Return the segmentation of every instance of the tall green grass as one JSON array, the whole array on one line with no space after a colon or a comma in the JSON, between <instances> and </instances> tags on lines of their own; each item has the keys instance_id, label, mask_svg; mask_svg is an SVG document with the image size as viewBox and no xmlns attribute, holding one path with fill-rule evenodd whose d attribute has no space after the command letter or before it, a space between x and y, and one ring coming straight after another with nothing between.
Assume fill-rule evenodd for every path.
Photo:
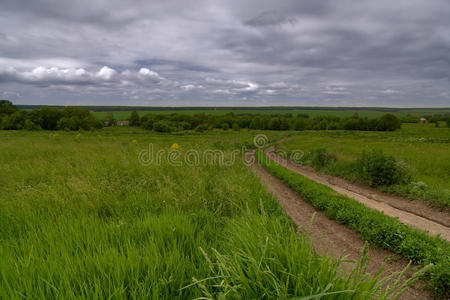
<instances>
[{"instance_id":1,"label":"tall green grass","mask_svg":"<svg viewBox=\"0 0 450 300\"><path fill-rule=\"evenodd\" d=\"M318 183L303 176L287 169L266 157L261 149L256 152L258 161L268 171L285 182L316 208L325 212L327 216L358 231L363 239L379 247L387 249L400 254L415 263L425 265L432 264L436 265L429 271L429 284L437 297L446 298L450 296L450 244L437 237L430 237L424 232L410 228L397 220L382 213L371 209L359 202L336 192L329 187Z\"/></svg>"},{"instance_id":2,"label":"tall green grass","mask_svg":"<svg viewBox=\"0 0 450 300\"><path fill-rule=\"evenodd\" d=\"M172 299L190 299L199 297L222 298L287 298L296 296L327 295L328 299L359 299L374 295L380 299L395 295L396 291L386 288L380 276L371 277L364 272L364 259L355 265L355 272L349 276L338 272L341 262L315 253L306 235L297 236L294 224L279 208L277 203L261 186L257 178L240 161L228 167L203 164L196 167L174 167L164 160L161 165L142 166L137 159L139 151L146 148L151 141L157 149L169 149L173 142L185 149L222 149L228 155L234 149L251 142L252 134L247 132L184 136L160 135L132 129L109 129L91 133L0 132L0 271L0 299L73 299L77 298L98 299L147 299L151 298Z\"/></svg>"}]
</instances>

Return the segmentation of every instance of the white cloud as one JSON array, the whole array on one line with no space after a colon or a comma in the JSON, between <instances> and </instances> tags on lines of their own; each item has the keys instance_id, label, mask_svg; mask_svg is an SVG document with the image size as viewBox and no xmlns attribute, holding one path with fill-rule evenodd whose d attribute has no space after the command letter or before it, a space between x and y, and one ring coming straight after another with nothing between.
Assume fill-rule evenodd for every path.
<instances>
[{"instance_id":1,"label":"white cloud","mask_svg":"<svg viewBox=\"0 0 450 300\"><path fill-rule=\"evenodd\" d=\"M52 67L48 68L40 66L30 71L19 71L13 68L0 69L0 80L14 82L35 84L41 86L70 86L83 85L100 86L105 85L110 87L114 87L140 85L146 85L149 83L158 83L164 79L158 73L147 68L141 68L138 72L134 71L126 70L121 73L107 66L102 67L98 72L91 72L81 68L64 68Z\"/></svg>"},{"instance_id":2,"label":"white cloud","mask_svg":"<svg viewBox=\"0 0 450 300\"><path fill-rule=\"evenodd\" d=\"M188 85L184 85L180 86L180 88L186 91L189 91L197 89L203 89L203 87L204 86L200 85L186 84Z\"/></svg>"},{"instance_id":3,"label":"white cloud","mask_svg":"<svg viewBox=\"0 0 450 300\"><path fill-rule=\"evenodd\" d=\"M391 95L401 94L402 93L398 90L390 89L386 89L381 91L382 94Z\"/></svg>"},{"instance_id":4,"label":"white cloud","mask_svg":"<svg viewBox=\"0 0 450 300\"><path fill-rule=\"evenodd\" d=\"M271 83L267 86L270 87L272 89L284 89L289 87L287 83L283 82L273 82L275 83Z\"/></svg>"},{"instance_id":5,"label":"white cloud","mask_svg":"<svg viewBox=\"0 0 450 300\"><path fill-rule=\"evenodd\" d=\"M259 89L259 85L255 83L249 82L248 82L246 87L245 87L241 89L238 90L240 91L249 92L253 92L258 90Z\"/></svg>"},{"instance_id":6,"label":"white cloud","mask_svg":"<svg viewBox=\"0 0 450 300\"><path fill-rule=\"evenodd\" d=\"M109 66L103 66L95 75L95 76L103 80L108 81L112 79L116 74L117 76L117 71L114 70L114 69L107 67Z\"/></svg>"}]
</instances>

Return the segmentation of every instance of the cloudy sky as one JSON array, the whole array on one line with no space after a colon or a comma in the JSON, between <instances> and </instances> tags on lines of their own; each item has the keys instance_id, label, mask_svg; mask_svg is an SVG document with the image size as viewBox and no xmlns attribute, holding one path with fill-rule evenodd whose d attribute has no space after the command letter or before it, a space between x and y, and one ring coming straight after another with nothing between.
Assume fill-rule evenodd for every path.
<instances>
[{"instance_id":1,"label":"cloudy sky","mask_svg":"<svg viewBox=\"0 0 450 300\"><path fill-rule=\"evenodd\" d=\"M9 99L18 104L187 106L197 105L210 106L310 105L321 106L385 106L408 107L450 106L449 60L450 56L450 5L448 0L309 0L216 0L154 0L82 0L72 1L50 0L0 0L0 98Z\"/></svg>"}]
</instances>

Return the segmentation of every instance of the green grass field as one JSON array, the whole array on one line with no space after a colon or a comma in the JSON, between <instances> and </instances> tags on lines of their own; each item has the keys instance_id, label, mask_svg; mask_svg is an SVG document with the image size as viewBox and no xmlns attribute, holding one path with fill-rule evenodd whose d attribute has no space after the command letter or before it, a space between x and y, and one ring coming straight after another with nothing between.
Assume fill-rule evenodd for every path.
<instances>
[{"instance_id":1,"label":"green grass field","mask_svg":"<svg viewBox=\"0 0 450 300\"><path fill-rule=\"evenodd\" d=\"M294 296L328 295L328 299L361 299L377 293L377 298L384 299L389 292L377 276L373 279L360 271L347 275L339 275L339 262L315 253L307 236L297 235L295 226L279 208L277 202L263 189L258 180L240 160L228 166L209 164L175 166L163 158L160 164L142 165L137 156L152 143L156 150L167 150L176 142L184 152L193 149L202 153L208 149L223 150L226 157L231 157L231 151L251 143L255 132L215 131L203 134L164 135L133 128L107 128L96 132L0 131L0 244L0 298L5 299L71 299L78 298L101 299L121 298L142 299L154 298L173 299L191 299L196 297L245 299L256 298L286 298ZM280 138L284 133L267 133L273 139Z\"/></svg>"},{"instance_id":2,"label":"green grass field","mask_svg":"<svg viewBox=\"0 0 450 300\"><path fill-rule=\"evenodd\" d=\"M310 109L248 109L244 110L240 109L224 109L182 110L173 108L173 110L138 110L140 117L148 113L161 114L169 114L173 113L190 114L192 115L201 113L217 115L223 115L230 112L237 114L283 114L290 113L295 116L298 114L307 114L311 117L330 115L341 117L347 117L351 116L355 113L358 113L361 117L376 118L381 116L389 112L394 114L400 117L409 114L420 116L437 114L450 113L450 109L395 109L391 110L387 109L380 110L374 109L356 109L352 110ZM119 120L125 120L131 115L131 111L118 110L112 111L115 118ZM92 112L98 119L105 119L108 113L107 111L101 111L97 110Z\"/></svg>"},{"instance_id":3,"label":"green grass field","mask_svg":"<svg viewBox=\"0 0 450 300\"><path fill-rule=\"evenodd\" d=\"M431 124L403 124L402 129L392 132L318 131L307 131L296 133L294 138L284 142L280 145L280 149L301 150L307 153L313 149L324 148L337 156L337 162L324 170L332 174L358 180L354 175L348 172L351 164L364 149L378 149L393 156L398 160L404 162L413 175L414 182L424 182L428 187L426 192L419 197L444 206L450 206L450 128L436 128ZM391 191L404 195L415 196L409 194L411 187L398 185L390 188Z\"/></svg>"}]
</instances>

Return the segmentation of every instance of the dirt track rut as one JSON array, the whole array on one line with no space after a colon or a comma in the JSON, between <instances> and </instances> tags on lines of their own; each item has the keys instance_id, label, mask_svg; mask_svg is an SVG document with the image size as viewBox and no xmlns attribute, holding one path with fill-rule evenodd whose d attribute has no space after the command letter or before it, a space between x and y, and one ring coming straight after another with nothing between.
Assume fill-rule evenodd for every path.
<instances>
[{"instance_id":1,"label":"dirt track rut","mask_svg":"<svg viewBox=\"0 0 450 300\"><path fill-rule=\"evenodd\" d=\"M426 231L432 236L440 235L442 239L450 241L450 215L446 212L441 212L435 209L428 207L422 202L411 201L397 197L389 196L371 189L365 189L362 187L351 183L345 180L318 173L310 168L299 165L274 153L274 147L269 147L264 153L284 167L310 179L330 187L337 192L354 199L373 209L380 211L387 215L396 218L401 222L411 227Z\"/></svg>"},{"instance_id":2,"label":"dirt track rut","mask_svg":"<svg viewBox=\"0 0 450 300\"><path fill-rule=\"evenodd\" d=\"M333 220L328 219L324 213L315 209L315 208L300 197L295 191L291 189L280 180L267 172L261 166L254 164L251 170L259 177L262 184L266 187L268 191L274 195L282 206L298 227L298 232L306 231L315 242L314 247L319 254L323 254L327 253L337 258L344 256L348 259L354 261L358 260L360 253L364 246L364 241L360 238L359 233ZM407 260L400 256L384 250L375 248L369 250L370 262L368 266L368 271L375 276L380 266L384 265L384 275L403 270L408 264ZM408 287L404 294L401 295L400 299L432 299L432 294L422 288L422 284L418 281L415 285ZM344 263L343 270L348 270L352 267L352 263ZM311 226L311 218L315 214L314 219Z\"/></svg>"}]
</instances>

